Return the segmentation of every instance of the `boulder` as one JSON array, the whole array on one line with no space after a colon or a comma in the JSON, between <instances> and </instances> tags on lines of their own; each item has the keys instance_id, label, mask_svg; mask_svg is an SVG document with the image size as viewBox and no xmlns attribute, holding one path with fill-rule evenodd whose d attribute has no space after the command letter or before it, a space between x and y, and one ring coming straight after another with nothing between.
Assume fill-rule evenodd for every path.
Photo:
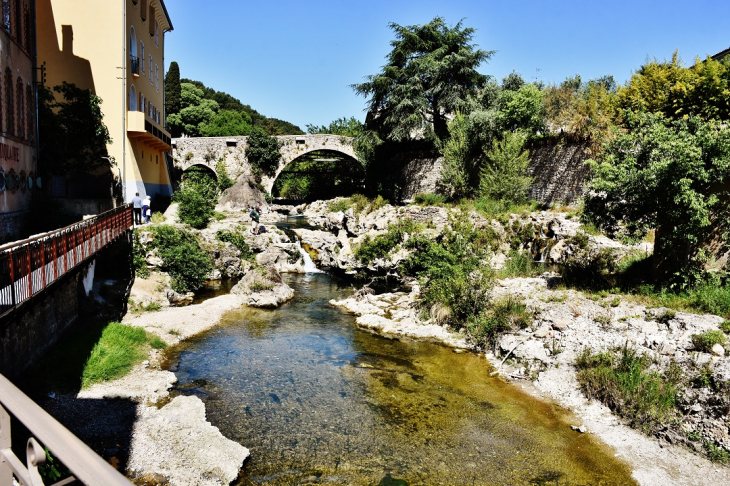
<instances>
[{"instance_id":1,"label":"boulder","mask_svg":"<svg viewBox=\"0 0 730 486\"><path fill-rule=\"evenodd\" d=\"M245 304L252 307L265 308L274 308L291 299L295 292L287 285L283 282L279 273L273 266L267 266L265 267L258 267L250 269L238 283L231 289L231 293L242 296Z\"/></svg>"},{"instance_id":2,"label":"boulder","mask_svg":"<svg viewBox=\"0 0 730 486\"><path fill-rule=\"evenodd\" d=\"M171 307L181 307L186 306L192 304L194 297L194 292L188 292L184 294L177 293L177 292L171 289L168 289L166 295Z\"/></svg>"}]
</instances>

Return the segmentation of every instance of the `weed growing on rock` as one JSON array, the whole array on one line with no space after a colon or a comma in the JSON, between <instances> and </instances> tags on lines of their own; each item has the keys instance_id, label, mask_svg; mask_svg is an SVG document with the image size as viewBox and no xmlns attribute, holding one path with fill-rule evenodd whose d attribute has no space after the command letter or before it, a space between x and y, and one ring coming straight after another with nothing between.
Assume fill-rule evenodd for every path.
<instances>
[{"instance_id":1,"label":"weed growing on rock","mask_svg":"<svg viewBox=\"0 0 730 486\"><path fill-rule=\"evenodd\" d=\"M384 258L393 252L400 244L404 242L406 235L413 235L419 231L418 225L410 220L404 220L390 226L385 234L371 238L368 236L354 249L354 256L364 263L369 264L378 258Z\"/></svg>"},{"instance_id":2,"label":"weed growing on rock","mask_svg":"<svg viewBox=\"0 0 730 486\"><path fill-rule=\"evenodd\" d=\"M711 330L701 334L693 334L691 339L696 350L709 353L714 345L717 344L724 345L726 341L724 333L718 330Z\"/></svg>"},{"instance_id":3,"label":"weed growing on rock","mask_svg":"<svg viewBox=\"0 0 730 486\"><path fill-rule=\"evenodd\" d=\"M219 241L230 243L239 250L241 259L249 260L253 260L253 252L243 236L242 232L247 230L239 228L235 231L223 230L218 230L216 233L216 237Z\"/></svg>"},{"instance_id":4,"label":"weed growing on rock","mask_svg":"<svg viewBox=\"0 0 730 486\"><path fill-rule=\"evenodd\" d=\"M619 415L629 420L631 425L648 432L656 431L660 426L677 416L676 403L678 388L682 378L682 373L678 366L670 366L664 374L650 369L651 361L645 356L639 354L636 350L626 345L617 350L594 353L586 348L578 357L576 364L579 370L578 379L582 390L588 397L598 399Z\"/></svg>"}]
</instances>

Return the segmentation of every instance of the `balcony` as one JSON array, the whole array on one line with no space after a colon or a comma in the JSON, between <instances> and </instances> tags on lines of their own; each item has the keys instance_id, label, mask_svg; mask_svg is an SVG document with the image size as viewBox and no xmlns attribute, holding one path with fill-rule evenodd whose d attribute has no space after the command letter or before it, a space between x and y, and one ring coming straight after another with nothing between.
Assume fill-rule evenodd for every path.
<instances>
[{"instance_id":1,"label":"balcony","mask_svg":"<svg viewBox=\"0 0 730 486\"><path fill-rule=\"evenodd\" d=\"M146 119L145 113L137 111L127 111L127 134L129 138L137 140L158 150L165 151L172 151L170 134L163 129L159 127L154 123Z\"/></svg>"},{"instance_id":2,"label":"balcony","mask_svg":"<svg viewBox=\"0 0 730 486\"><path fill-rule=\"evenodd\" d=\"M138 78L140 74L140 61L138 57L134 56L130 56L131 64L131 72L134 78Z\"/></svg>"}]
</instances>

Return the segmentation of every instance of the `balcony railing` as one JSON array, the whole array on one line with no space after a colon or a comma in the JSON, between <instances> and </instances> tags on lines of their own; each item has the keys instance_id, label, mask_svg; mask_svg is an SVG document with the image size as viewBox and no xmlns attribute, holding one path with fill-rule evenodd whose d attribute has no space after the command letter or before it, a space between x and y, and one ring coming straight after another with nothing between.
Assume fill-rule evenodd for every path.
<instances>
[{"instance_id":1,"label":"balcony railing","mask_svg":"<svg viewBox=\"0 0 730 486\"><path fill-rule=\"evenodd\" d=\"M0 319L9 314L79 265L92 257L99 251L122 235L133 226L131 205L128 204L59 230L24 240L0 246Z\"/></svg>"},{"instance_id":2,"label":"balcony railing","mask_svg":"<svg viewBox=\"0 0 730 486\"><path fill-rule=\"evenodd\" d=\"M74 479L88 486L129 486L133 484L62 425L41 408L8 380L0 374L0 485L44 486L38 467L46 462L46 454L43 445L70 470L74 476L58 482L53 486L74 483ZM27 440L26 451L26 465L17 457L12 449L11 434L11 415L24 425L33 436Z\"/></svg>"},{"instance_id":3,"label":"balcony railing","mask_svg":"<svg viewBox=\"0 0 730 486\"><path fill-rule=\"evenodd\" d=\"M130 56L131 62L131 71L133 75L139 76L140 74L140 62L139 58L134 56Z\"/></svg>"}]
</instances>

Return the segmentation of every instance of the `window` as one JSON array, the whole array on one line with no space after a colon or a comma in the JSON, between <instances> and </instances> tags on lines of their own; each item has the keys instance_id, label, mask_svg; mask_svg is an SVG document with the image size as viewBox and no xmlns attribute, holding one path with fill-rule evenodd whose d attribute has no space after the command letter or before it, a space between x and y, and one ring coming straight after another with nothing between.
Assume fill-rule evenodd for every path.
<instances>
[{"instance_id":1,"label":"window","mask_svg":"<svg viewBox=\"0 0 730 486\"><path fill-rule=\"evenodd\" d=\"M23 84L22 80L19 76L17 79L16 96L16 103L17 125L17 130L19 138L24 139L25 137L25 114Z\"/></svg>"},{"instance_id":2,"label":"window","mask_svg":"<svg viewBox=\"0 0 730 486\"><path fill-rule=\"evenodd\" d=\"M132 84L130 88L129 97L129 111L137 111L137 94L135 86Z\"/></svg>"},{"instance_id":3,"label":"window","mask_svg":"<svg viewBox=\"0 0 730 486\"><path fill-rule=\"evenodd\" d=\"M6 108L6 132L11 135L15 135L14 113L13 106L14 102L13 97L13 90L11 69L7 68L5 72L5 86L6 96L5 100Z\"/></svg>"},{"instance_id":4,"label":"window","mask_svg":"<svg viewBox=\"0 0 730 486\"><path fill-rule=\"evenodd\" d=\"M140 10L141 19L144 21L146 20L147 16L148 5L148 1L146 0L142 0Z\"/></svg>"},{"instance_id":5,"label":"window","mask_svg":"<svg viewBox=\"0 0 730 486\"><path fill-rule=\"evenodd\" d=\"M22 42L22 33L21 29L22 21L22 17L21 0L15 0L14 5L14 19L13 17L15 37L18 42Z\"/></svg>"},{"instance_id":6,"label":"window","mask_svg":"<svg viewBox=\"0 0 730 486\"><path fill-rule=\"evenodd\" d=\"M26 3L23 10L24 26L24 38L23 45L27 52L31 52L31 18L29 9Z\"/></svg>"},{"instance_id":7,"label":"window","mask_svg":"<svg viewBox=\"0 0 730 486\"><path fill-rule=\"evenodd\" d=\"M151 53L149 56L149 80L151 84L153 81L153 61Z\"/></svg>"},{"instance_id":8,"label":"window","mask_svg":"<svg viewBox=\"0 0 730 486\"><path fill-rule=\"evenodd\" d=\"M30 85L26 85L26 107L27 113L26 117L27 131L27 140L31 141L35 140L35 123L34 125L35 109L34 102L33 91Z\"/></svg>"},{"instance_id":9,"label":"window","mask_svg":"<svg viewBox=\"0 0 730 486\"><path fill-rule=\"evenodd\" d=\"M155 20L154 27L154 31L155 45L159 47L159 23L156 21Z\"/></svg>"},{"instance_id":10,"label":"window","mask_svg":"<svg viewBox=\"0 0 730 486\"><path fill-rule=\"evenodd\" d=\"M145 71L145 61L144 63L145 57L145 49L144 42L140 40L140 51L141 69L142 73L146 72Z\"/></svg>"},{"instance_id":11,"label":"window","mask_svg":"<svg viewBox=\"0 0 730 486\"><path fill-rule=\"evenodd\" d=\"M153 112L153 106L151 102L148 102L148 115L151 119L152 118Z\"/></svg>"},{"instance_id":12,"label":"window","mask_svg":"<svg viewBox=\"0 0 730 486\"><path fill-rule=\"evenodd\" d=\"M155 12L154 8L151 4L149 7L149 16L150 20L149 27L149 32L150 36L154 36L154 24L153 20L155 19Z\"/></svg>"},{"instance_id":13,"label":"window","mask_svg":"<svg viewBox=\"0 0 730 486\"><path fill-rule=\"evenodd\" d=\"M139 75L139 59L137 55L137 41L136 32L133 25L130 30L129 47L129 54L131 62L131 72L135 75Z\"/></svg>"},{"instance_id":14,"label":"window","mask_svg":"<svg viewBox=\"0 0 730 486\"><path fill-rule=\"evenodd\" d=\"M146 111L145 106L146 106L146 102L145 95L142 93L140 93L140 101L138 109L142 112L144 113Z\"/></svg>"},{"instance_id":15,"label":"window","mask_svg":"<svg viewBox=\"0 0 730 486\"><path fill-rule=\"evenodd\" d=\"M159 90L159 69L158 65L155 65L155 88L158 92Z\"/></svg>"}]
</instances>

